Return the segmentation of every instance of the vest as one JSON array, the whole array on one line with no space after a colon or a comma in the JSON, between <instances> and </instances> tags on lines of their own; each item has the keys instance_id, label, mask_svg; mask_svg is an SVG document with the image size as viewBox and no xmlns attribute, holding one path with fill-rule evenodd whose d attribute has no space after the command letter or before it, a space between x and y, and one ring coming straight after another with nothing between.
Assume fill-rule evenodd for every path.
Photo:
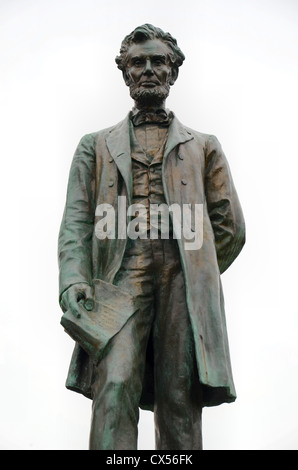
<instances>
[{"instance_id":1,"label":"vest","mask_svg":"<svg viewBox=\"0 0 298 470\"><path fill-rule=\"evenodd\" d=\"M164 194L162 180L162 163L165 145L167 140L168 129L157 125L148 124L134 128L131 125L131 150L133 181L133 204L142 204L142 209L138 214L139 226L140 238L146 238L149 230L154 231L155 235L154 238L159 238L162 231L166 235L161 237L166 239L171 231L168 212ZM153 205L160 205L159 213ZM143 214L143 206L147 210ZM160 204L165 204L161 207Z\"/></svg>"}]
</instances>

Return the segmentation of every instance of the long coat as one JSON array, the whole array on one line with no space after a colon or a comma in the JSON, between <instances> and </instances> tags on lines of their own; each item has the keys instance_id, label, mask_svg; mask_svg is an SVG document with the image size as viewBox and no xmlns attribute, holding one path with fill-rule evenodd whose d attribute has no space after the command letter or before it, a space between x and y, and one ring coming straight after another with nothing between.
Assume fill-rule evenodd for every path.
<instances>
[{"instance_id":1,"label":"long coat","mask_svg":"<svg viewBox=\"0 0 298 470\"><path fill-rule=\"evenodd\" d=\"M162 176L165 198L168 205L175 204L203 204L203 244L199 250L187 250L182 236L177 239L185 279L187 306L193 332L198 373L204 392L204 406L211 406L234 401L236 396L231 367L222 289L220 275L230 266L241 250L245 241L245 226L242 212L226 158L216 137L185 128L175 116L170 126L162 164ZM101 279L112 283L121 265L127 240L118 238L101 240L95 234L96 217L95 212L97 205L104 203L111 204L115 210L117 228L118 216L118 195L126 196L129 205L132 199L132 174L130 150L131 121L128 116L114 127L84 136L79 143L71 165L65 209L59 235L59 300L66 289L73 284L83 282L92 284L92 279ZM89 357L76 342L65 387L91 398L90 391L93 374L93 365ZM148 349L147 365L140 407L153 410L154 396L152 358Z\"/></svg>"}]
</instances>

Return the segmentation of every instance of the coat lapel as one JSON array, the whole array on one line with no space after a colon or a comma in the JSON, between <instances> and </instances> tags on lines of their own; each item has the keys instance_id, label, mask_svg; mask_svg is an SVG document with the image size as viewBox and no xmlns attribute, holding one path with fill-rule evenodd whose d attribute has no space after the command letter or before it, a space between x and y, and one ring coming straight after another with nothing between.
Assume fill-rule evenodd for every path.
<instances>
[{"instance_id":1,"label":"coat lapel","mask_svg":"<svg viewBox=\"0 0 298 470\"><path fill-rule=\"evenodd\" d=\"M106 137L106 142L108 149L116 164L125 182L128 191L129 199L131 199L132 191L132 168L131 157L130 134L130 124L129 113L126 118L109 131L108 135Z\"/></svg>"},{"instance_id":2,"label":"coat lapel","mask_svg":"<svg viewBox=\"0 0 298 470\"><path fill-rule=\"evenodd\" d=\"M165 161L169 154L176 146L186 142L193 139L194 138L190 132L184 128L184 127L176 117L174 116L173 120L169 128L168 138L167 141L163 158Z\"/></svg>"}]
</instances>

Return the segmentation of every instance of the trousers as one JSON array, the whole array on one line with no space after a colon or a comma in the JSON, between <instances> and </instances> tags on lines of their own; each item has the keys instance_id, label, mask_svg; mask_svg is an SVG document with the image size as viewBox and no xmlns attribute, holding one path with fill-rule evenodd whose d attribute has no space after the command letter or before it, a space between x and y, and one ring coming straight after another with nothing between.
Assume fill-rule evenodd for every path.
<instances>
[{"instance_id":1,"label":"trousers","mask_svg":"<svg viewBox=\"0 0 298 470\"><path fill-rule=\"evenodd\" d=\"M202 433L201 429L202 407L202 390L199 381L195 355L193 335L187 309L185 285L180 259L177 241L172 239L139 239L129 240L122 265L113 283L133 294L139 310L132 316L124 327L111 341L108 352L96 368L92 389L92 414L89 449L94 450L137 450L139 407L145 370L146 356L149 338L152 342L154 358L154 408L155 440L156 450L202 450Z\"/></svg>"}]
</instances>

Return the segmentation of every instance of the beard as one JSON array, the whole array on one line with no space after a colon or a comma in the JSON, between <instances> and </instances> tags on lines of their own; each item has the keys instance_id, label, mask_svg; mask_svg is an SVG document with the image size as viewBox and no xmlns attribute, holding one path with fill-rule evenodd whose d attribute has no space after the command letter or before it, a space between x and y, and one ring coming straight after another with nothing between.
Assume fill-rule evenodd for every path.
<instances>
[{"instance_id":1,"label":"beard","mask_svg":"<svg viewBox=\"0 0 298 470\"><path fill-rule=\"evenodd\" d=\"M130 94L131 98L135 101L140 108L145 107L156 106L160 106L169 95L170 88L170 84L156 86L154 89L146 89L134 84L130 84Z\"/></svg>"}]
</instances>

